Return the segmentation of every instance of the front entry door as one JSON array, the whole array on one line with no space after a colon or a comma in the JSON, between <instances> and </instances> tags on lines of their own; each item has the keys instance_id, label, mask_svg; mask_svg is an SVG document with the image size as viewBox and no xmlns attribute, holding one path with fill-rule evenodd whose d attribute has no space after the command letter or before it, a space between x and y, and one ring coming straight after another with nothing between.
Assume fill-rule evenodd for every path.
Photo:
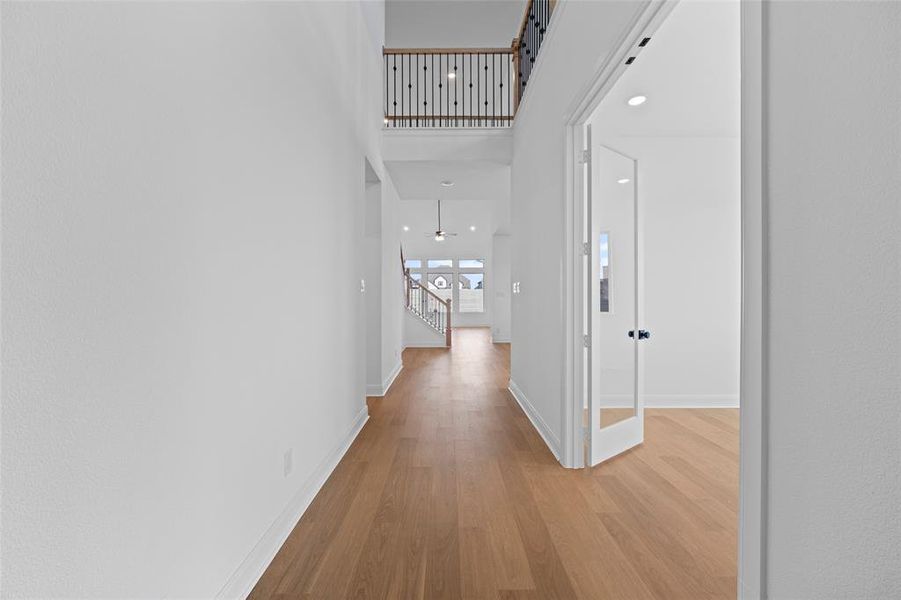
<instances>
[{"instance_id":1,"label":"front entry door","mask_svg":"<svg viewBox=\"0 0 901 600\"><path fill-rule=\"evenodd\" d=\"M594 466L642 443L644 434L643 392L641 349L651 334L640 329L641 307L639 267L640 236L637 187L638 161L595 142L592 147L590 128L586 137L591 151L587 162L587 221L590 225L590 267L585 270L589 277L586 313L590 335L587 352L589 369L586 413L590 464Z\"/></svg>"}]
</instances>

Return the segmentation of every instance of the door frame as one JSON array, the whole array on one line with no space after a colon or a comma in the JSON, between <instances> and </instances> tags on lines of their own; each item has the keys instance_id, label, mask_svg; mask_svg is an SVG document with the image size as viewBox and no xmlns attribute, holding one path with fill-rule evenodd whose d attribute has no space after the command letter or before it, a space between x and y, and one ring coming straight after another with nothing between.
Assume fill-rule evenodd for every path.
<instances>
[{"instance_id":1,"label":"door frame","mask_svg":"<svg viewBox=\"0 0 901 600\"><path fill-rule=\"evenodd\" d=\"M738 597L742 600L766 598L767 448L768 411L767 406L766 365L768 361L767 311L768 267L765 251L767 208L764 174L766 136L764 106L764 67L763 38L767 7L761 0L741 0L741 300L740 377L740 491L738 566ZM651 34L662 24L679 0L648 1L617 43L617 48L593 74L589 83L576 98L564 118L564 165L565 169L563 275L564 341L561 463L568 468L581 468L584 464L585 435L582 420L585 390L584 338L587 320L584 309L585 286L583 249L586 213L584 204L585 190L581 151L585 148L584 127L594 111L625 70L625 60L635 52L641 39Z\"/></svg>"}]
</instances>

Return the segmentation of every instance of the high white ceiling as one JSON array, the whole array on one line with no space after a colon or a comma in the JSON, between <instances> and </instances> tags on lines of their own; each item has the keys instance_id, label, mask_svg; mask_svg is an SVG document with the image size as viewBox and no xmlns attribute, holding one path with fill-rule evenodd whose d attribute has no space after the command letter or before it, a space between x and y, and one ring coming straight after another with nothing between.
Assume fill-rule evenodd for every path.
<instances>
[{"instance_id":1,"label":"high white ceiling","mask_svg":"<svg viewBox=\"0 0 901 600\"><path fill-rule=\"evenodd\" d=\"M459 201L442 202L442 227L445 231L459 234L455 236L449 236L442 242L436 242L433 238L437 225L437 201L400 201L400 227L408 226L410 231L401 231L401 240L407 256L422 255L434 256L434 252L444 252L446 256L455 256L474 253L487 255L491 242L491 221L490 210L483 202ZM470 231L470 226L476 226L476 231Z\"/></svg>"},{"instance_id":2,"label":"high white ceiling","mask_svg":"<svg viewBox=\"0 0 901 600\"><path fill-rule=\"evenodd\" d=\"M487 161L387 161L386 166L401 199L399 213L399 226L408 226L410 230L401 234L405 249L409 252L423 253L440 248L451 255L476 251L485 254L490 246L492 234L499 228L505 227L509 220L510 166ZM442 229L460 234L441 243L436 242L429 236L437 227L437 201L442 199ZM440 184L444 179L454 182L453 187L444 187ZM472 225L476 231L469 230Z\"/></svg>"},{"instance_id":3,"label":"high white ceiling","mask_svg":"<svg viewBox=\"0 0 901 600\"><path fill-rule=\"evenodd\" d=\"M386 164L399 195L405 200L434 200L439 198L452 201L459 200L481 201L489 203L499 197L509 195L510 173L509 165L483 161L388 161ZM447 188L440 185L445 179L454 182L453 187Z\"/></svg>"},{"instance_id":4,"label":"high white ceiling","mask_svg":"<svg viewBox=\"0 0 901 600\"><path fill-rule=\"evenodd\" d=\"M386 0L386 46L393 48L429 47L509 47L518 30L525 11L526 0Z\"/></svg>"},{"instance_id":5,"label":"high white ceiling","mask_svg":"<svg viewBox=\"0 0 901 600\"><path fill-rule=\"evenodd\" d=\"M652 37L651 41L637 56L637 60L627 69L600 106L595 124L601 134L619 136L738 136L740 131L740 17L738 0L682 0ZM648 99L642 106L629 107L625 101L636 95L645 95Z\"/></svg>"}]
</instances>

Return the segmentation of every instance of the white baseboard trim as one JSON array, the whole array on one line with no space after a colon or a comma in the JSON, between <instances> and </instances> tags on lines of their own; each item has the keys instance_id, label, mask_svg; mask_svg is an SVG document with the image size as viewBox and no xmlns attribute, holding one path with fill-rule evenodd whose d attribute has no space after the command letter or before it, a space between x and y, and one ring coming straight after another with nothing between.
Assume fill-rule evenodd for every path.
<instances>
[{"instance_id":1,"label":"white baseboard trim","mask_svg":"<svg viewBox=\"0 0 901 600\"><path fill-rule=\"evenodd\" d=\"M739 408L739 400L738 395L703 395L681 394L645 394L644 399L645 408ZM614 408L626 408L632 406L632 396L625 394L610 394L599 396L601 407Z\"/></svg>"},{"instance_id":2,"label":"white baseboard trim","mask_svg":"<svg viewBox=\"0 0 901 600\"><path fill-rule=\"evenodd\" d=\"M429 342L421 342L405 343L404 348L447 348L445 341L441 341Z\"/></svg>"},{"instance_id":3,"label":"white baseboard trim","mask_svg":"<svg viewBox=\"0 0 901 600\"><path fill-rule=\"evenodd\" d=\"M522 391L511 378L508 389L511 394L520 406L559 463L561 455L559 439L546 423Z\"/></svg>"},{"instance_id":4,"label":"white baseboard trim","mask_svg":"<svg viewBox=\"0 0 901 600\"><path fill-rule=\"evenodd\" d=\"M369 418L367 406L363 406L352 424L339 443L325 458L305 482L280 515L278 516L216 596L217 599L246 599L310 504L342 458Z\"/></svg>"},{"instance_id":5,"label":"white baseboard trim","mask_svg":"<svg viewBox=\"0 0 901 600\"><path fill-rule=\"evenodd\" d=\"M392 371L384 381L380 385L376 384L375 385L371 384L367 385L367 396L378 397L385 396L396 378L402 369L403 366L402 361L398 361L398 362Z\"/></svg>"},{"instance_id":6,"label":"white baseboard trim","mask_svg":"<svg viewBox=\"0 0 901 600\"><path fill-rule=\"evenodd\" d=\"M511 340L508 338L500 338L492 337L491 342L494 343L511 343Z\"/></svg>"}]
</instances>

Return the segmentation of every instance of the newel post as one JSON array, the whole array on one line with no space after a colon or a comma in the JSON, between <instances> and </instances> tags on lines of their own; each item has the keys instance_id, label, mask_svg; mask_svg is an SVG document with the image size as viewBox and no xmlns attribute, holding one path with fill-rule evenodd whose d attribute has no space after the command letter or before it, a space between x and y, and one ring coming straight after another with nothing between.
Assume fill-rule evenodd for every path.
<instances>
[{"instance_id":1,"label":"newel post","mask_svg":"<svg viewBox=\"0 0 901 600\"><path fill-rule=\"evenodd\" d=\"M404 278L406 308L411 308L411 300L410 269L408 268L404 272L405 276Z\"/></svg>"},{"instance_id":2,"label":"newel post","mask_svg":"<svg viewBox=\"0 0 901 600\"><path fill-rule=\"evenodd\" d=\"M452 299L447 299L446 306L447 314L447 318L445 331L446 339L446 346L449 348L452 344L452 325L451 321L452 309Z\"/></svg>"}]
</instances>

